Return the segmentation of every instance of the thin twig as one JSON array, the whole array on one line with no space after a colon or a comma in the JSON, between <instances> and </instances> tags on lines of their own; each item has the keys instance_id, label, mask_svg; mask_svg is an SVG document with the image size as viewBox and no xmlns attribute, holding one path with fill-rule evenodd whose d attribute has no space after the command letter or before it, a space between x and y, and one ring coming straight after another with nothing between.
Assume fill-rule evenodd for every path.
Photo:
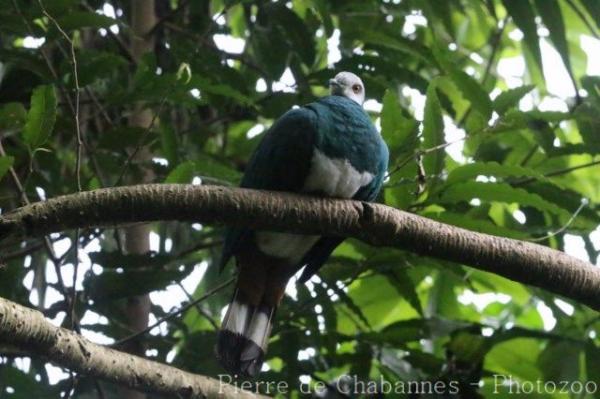
<instances>
[{"instance_id":1,"label":"thin twig","mask_svg":"<svg viewBox=\"0 0 600 399\"><path fill-rule=\"evenodd\" d=\"M198 313L204 317L213 327L216 330L220 329L218 325L206 311L200 307L198 303L197 304L196 302L195 307ZM188 301L193 302L194 300L193 296L188 292L180 281L177 281L176 284L177 284L188 299Z\"/></svg>"},{"instance_id":2,"label":"thin twig","mask_svg":"<svg viewBox=\"0 0 600 399\"><path fill-rule=\"evenodd\" d=\"M600 160L596 160L588 163L583 164L561 169L546 173L542 176L547 177L553 177L569 173L578 170L598 165L600 165ZM531 177L510 183L514 186L519 186L528 184L538 180L534 177Z\"/></svg>"},{"instance_id":3,"label":"thin twig","mask_svg":"<svg viewBox=\"0 0 600 399\"><path fill-rule=\"evenodd\" d=\"M43 238L43 244L49 258L54 266L55 272L57 274L58 286L61 294L63 295L67 309L70 308L69 299L60 268L62 263L55 253L50 237L46 235ZM13 182L19 193L23 205L29 205L30 201L16 172L12 166L9 169L9 173ZM6 153L0 139L0 156L6 156ZM79 331L78 322L74 324L76 331Z\"/></svg>"},{"instance_id":4,"label":"thin twig","mask_svg":"<svg viewBox=\"0 0 600 399\"><path fill-rule=\"evenodd\" d=\"M535 154L537 151L539 147L539 145L538 144L534 144L520 163L520 166L525 167L527 164Z\"/></svg>"},{"instance_id":5,"label":"thin twig","mask_svg":"<svg viewBox=\"0 0 600 399\"><path fill-rule=\"evenodd\" d=\"M447 142L425 149L419 149L415 150L412 154L408 156L399 163L389 172L388 171L387 177L389 177L401 169L412 160L422 156L445 148L452 145L463 141L467 139L466 135L459 139L453 141Z\"/></svg>"},{"instance_id":6,"label":"thin twig","mask_svg":"<svg viewBox=\"0 0 600 399\"><path fill-rule=\"evenodd\" d=\"M75 105L74 120L76 132L77 143L76 166L77 183L78 191L82 191L81 178L81 158L82 140L79 120L80 108L80 89L78 75L78 69L74 43L70 37L62 28L54 18L48 13L43 4L42 0L37 0L40 6L44 15L54 24L57 29L69 44L70 48L71 58L75 88Z\"/></svg>"},{"instance_id":7,"label":"thin twig","mask_svg":"<svg viewBox=\"0 0 600 399\"><path fill-rule=\"evenodd\" d=\"M587 199L583 199L580 205L570 218L562 227L555 231L550 233L546 236L532 239L529 241L535 242L539 242L544 241L557 235L563 232L572 224L584 207L590 203Z\"/></svg>"},{"instance_id":8,"label":"thin twig","mask_svg":"<svg viewBox=\"0 0 600 399\"><path fill-rule=\"evenodd\" d=\"M235 278L232 278L228 280L212 289L197 299L185 305L170 313L158 320L153 324L138 332L130 335L112 344L111 346L116 347L120 346L125 343L135 339L147 333L164 322L174 318L180 315L196 305L214 295L234 282Z\"/></svg>"},{"instance_id":9,"label":"thin twig","mask_svg":"<svg viewBox=\"0 0 600 399\"><path fill-rule=\"evenodd\" d=\"M41 242L36 244L28 246L19 250L16 250L7 254L4 254L0 255L0 259L1 261L5 261L17 258L21 258L25 256L29 255L43 248L43 242L42 244Z\"/></svg>"},{"instance_id":10,"label":"thin twig","mask_svg":"<svg viewBox=\"0 0 600 399\"><path fill-rule=\"evenodd\" d=\"M87 94L90 98L92 103L98 108L99 112L99 113L109 125L113 128L115 127L114 123L111 119L103 105L98 99L96 95L89 88L85 88L86 95Z\"/></svg>"},{"instance_id":11,"label":"thin twig","mask_svg":"<svg viewBox=\"0 0 600 399\"><path fill-rule=\"evenodd\" d=\"M50 20L65 39L69 43L75 89L75 104L74 121L76 133L76 179L78 192L82 192L81 173L81 168L82 148L83 144L79 119L80 113L80 88L79 83L77 58L75 52L75 46L73 41L68 34L64 31L60 25L45 8L42 0L37 0L40 6L44 15ZM71 314L71 327L73 330L75 324L76 286L79 264L79 247L80 229L76 229L74 241L75 256L74 263L74 270L72 282L70 316Z\"/></svg>"}]
</instances>

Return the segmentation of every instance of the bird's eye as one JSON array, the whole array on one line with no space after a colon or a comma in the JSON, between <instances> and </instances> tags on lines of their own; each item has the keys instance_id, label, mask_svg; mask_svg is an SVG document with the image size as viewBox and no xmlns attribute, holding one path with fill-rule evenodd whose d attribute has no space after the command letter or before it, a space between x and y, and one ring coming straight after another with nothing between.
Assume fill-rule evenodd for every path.
<instances>
[{"instance_id":1,"label":"bird's eye","mask_svg":"<svg viewBox=\"0 0 600 399\"><path fill-rule=\"evenodd\" d=\"M354 93L359 93L361 90L361 86L358 84L356 84L352 86L352 89Z\"/></svg>"}]
</instances>

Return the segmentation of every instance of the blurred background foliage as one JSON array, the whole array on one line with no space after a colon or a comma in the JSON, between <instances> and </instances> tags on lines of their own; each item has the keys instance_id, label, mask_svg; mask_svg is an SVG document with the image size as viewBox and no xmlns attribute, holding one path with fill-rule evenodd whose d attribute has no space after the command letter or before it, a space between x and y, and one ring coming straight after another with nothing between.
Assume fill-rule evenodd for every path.
<instances>
[{"instance_id":1,"label":"blurred background foliage","mask_svg":"<svg viewBox=\"0 0 600 399\"><path fill-rule=\"evenodd\" d=\"M600 245L600 157L600 81L598 64L600 9L598 0L296 0L290 1L156 0L155 49L135 63L129 50L131 3L120 0L0 0L0 207L4 213L23 204L23 194L33 201L78 191L78 178L83 191L137 181L150 169L156 182L236 185L254 147L273 120L294 105L306 103L327 93L326 81L340 69L361 75L368 89L366 107L391 148L390 171L381 200L388 205L473 230L540 243L597 262ZM338 248L318 278L291 288L278 314L263 380L288 381L294 396L308 396L297 389L322 381L334 387L341 375L350 374L364 381L382 378L394 384L411 381L459 381L463 398L505 396L508 386L494 386L493 374L510 374L516 382L543 380L600 381L599 317L586 307L488 273L392 249L370 247L350 239ZM94 342L113 343L130 335L121 307L125 297L151 292L153 323L183 303L198 298L234 274L233 267L220 276L213 265L219 256L222 228L171 222L152 224L151 254L125 255L118 229L81 231L78 267L74 232L51 235L48 244L41 239L1 242L0 296L41 310L58 325L78 328ZM232 287L218 290L181 316L162 323L143 337L147 357L212 377L222 372L214 357L215 331ZM72 390L73 397L114 397L114 386L79 377L0 345L0 398L56 397ZM153 112L154 122L145 129L128 127L125 119L139 103ZM535 397L599 397L584 393L531 395ZM130 156L142 148L153 154L146 163ZM75 113L80 125L80 171ZM348 397L329 390L318 397ZM419 397L398 393L385 397Z\"/></svg>"}]
</instances>

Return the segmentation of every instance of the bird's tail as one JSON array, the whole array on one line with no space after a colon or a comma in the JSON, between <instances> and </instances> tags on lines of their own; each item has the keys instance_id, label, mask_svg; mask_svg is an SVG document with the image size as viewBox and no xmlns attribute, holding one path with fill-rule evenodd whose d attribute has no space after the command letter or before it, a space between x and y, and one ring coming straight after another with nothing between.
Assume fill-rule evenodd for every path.
<instances>
[{"instance_id":1,"label":"bird's tail","mask_svg":"<svg viewBox=\"0 0 600 399\"><path fill-rule=\"evenodd\" d=\"M267 348L268 339L271 331L272 321L276 310L276 306L268 305L263 301L260 305L252 305L239 289L236 289L223 321L218 335L217 346L217 357L225 369L232 374L247 377L255 377L261 370Z\"/></svg>"}]
</instances>

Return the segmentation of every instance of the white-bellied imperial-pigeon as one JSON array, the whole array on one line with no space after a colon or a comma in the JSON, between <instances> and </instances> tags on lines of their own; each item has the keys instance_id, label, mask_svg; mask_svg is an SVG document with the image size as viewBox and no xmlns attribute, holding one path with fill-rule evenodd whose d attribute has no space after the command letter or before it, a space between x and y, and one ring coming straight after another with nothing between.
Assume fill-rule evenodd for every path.
<instances>
[{"instance_id":1,"label":"white-bellied imperial-pigeon","mask_svg":"<svg viewBox=\"0 0 600 399\"><path fill-rule=\"evenodd\" d=\"M388 163L388 148L362 107L365 97L364 85L359 77L349 72L341 72L330 80L331 95L304 106L289 110L274 123L258 146L247 167L241 183L241 187L269 190L295 192L329 197L373 201L380 191ZM260 372L265 355L273 317L282 298L288 280L306 265L300 281L304 282L318 270L343 239L338 237L316 236L231 228L226 231L221 267L234 255L239 271L236 289L221 326L217 343L217 356L224 367L232 374L253 377Z\"/></svg>"}]
</instances>

